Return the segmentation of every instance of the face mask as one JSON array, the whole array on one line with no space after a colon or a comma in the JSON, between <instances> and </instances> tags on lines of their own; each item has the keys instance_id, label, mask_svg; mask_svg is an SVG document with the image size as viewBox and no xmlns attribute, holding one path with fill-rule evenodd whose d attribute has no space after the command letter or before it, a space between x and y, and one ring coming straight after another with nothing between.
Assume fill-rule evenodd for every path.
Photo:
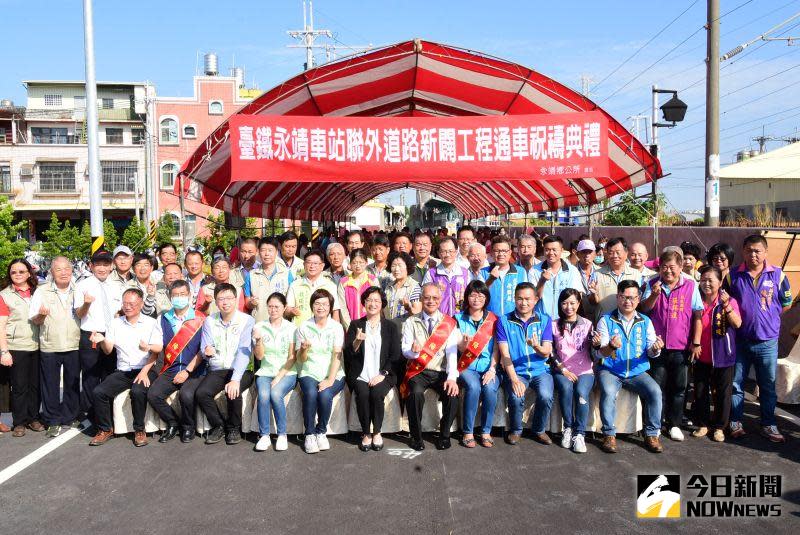
<instances>
[{"instance_id":1,"label":"face mask","mask_svg":"<svg viewBox=\"0 0 800 535\"><path fill-rule=\"evenodd\" d=\"M598 265L602 265L604 262L604 257L602 256L596 256L594 260L594 263Z\"/></svg>"},{"instance_id":2,"label":"face mask","mask_svg":"<svg viewBox=\"0 0 800 535\"><path fill-rule=\"evenodd\" d=\"M189 306L189 296L177 296L172 298L171 299L171 303L174 309L181 310Z\"/></svg>"}]
</instances>

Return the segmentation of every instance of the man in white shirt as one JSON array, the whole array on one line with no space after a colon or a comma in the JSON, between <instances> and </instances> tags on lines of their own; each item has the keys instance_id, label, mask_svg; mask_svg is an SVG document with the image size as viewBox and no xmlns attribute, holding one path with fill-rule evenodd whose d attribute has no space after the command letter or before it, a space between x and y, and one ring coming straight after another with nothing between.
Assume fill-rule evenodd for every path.
<instances>
[{"instance_id":1,"label":"man in white shirt","mask_svg":"<svg viewBox=\"0 0 800 535\"><path fill-rule=\"evenodd\" d=\"M114 370L115 362L113 357L105 357L91 338L94 333L105 333L108 326L121 308L121 298L124 287L122 282L110 277L113 259L109 251L99 250L91 257L90 268L92 275L78 282L75 289L73 304L76 316L80 321L79 357L81 372L81 397L80 401L81 413L86 414L91 423L95 421L93 392L100 382Z\"/></svg>"},{"instance_id":2,"label":"man in white shirt","mask_svg":"<svg viewBox=\"0 0 800 535\"><path fill-rule=\"evenodd\" d=\"M459 228L457 232L457 237L458 251L456 257L456 264L465 268L470 269L469 252L471 244L476 243L475 235L473 227L469 225L466 225ZM484 267L488 266L488 261L484 260L485 264L479 267Z\"/></svg>"},{"instance_id":3,"label":"man in white shirt","mask_svg":"<svg viewBox=\"0 0 800 535\"><path fill-rule=\"evenodd\" d=\"M134 445L139 448L148 444L144 423L147 404L147 391L151 382L157 375L152 367L163 347L163 334L159 323L156 319L142 314L144 295L139 288L127 288L122 297L122 310L124 315L111 321L104 335L99 332L92 333L92 342L98 345L107 356L116 351L117 369L100 383L94 391L97 433L89 444L93 446L101 446L113 436L113 416L112 407L115 397L130 388L131 406L133 415Z\"/></svg>"},{"instance_id":4,"label":"man in white shirt","mask_svg":"<svg viewBox=\"0 0 800 535\"><path fill-rule=\"evenodd\" d=\"M406 410L411 438L410 447L420 452L425 447L422 440L421 421L425 398L425 390L432 388L438 393L442 404L442 417L440 421L440 438L436 445L438 449L447 449L451 446L450 437L450 429L455 418L458 407L458 393L457 344L461 335L452 318L446 317L439 311L439 304L442 298L442 292L436 284L428 283L422 287L423 312L410 317L403 325L402 338L402 349L404 357L410 361L406 377L412 372L413 362L421 358L423 349L429 347L429 339L441 322L445 322L445 326L439 327L446 331L448 323L453 326L444 342L432 357L425 356L426 361L425 368L409 379L404 379L407 389Z\"/></svg>"}]
</instances>

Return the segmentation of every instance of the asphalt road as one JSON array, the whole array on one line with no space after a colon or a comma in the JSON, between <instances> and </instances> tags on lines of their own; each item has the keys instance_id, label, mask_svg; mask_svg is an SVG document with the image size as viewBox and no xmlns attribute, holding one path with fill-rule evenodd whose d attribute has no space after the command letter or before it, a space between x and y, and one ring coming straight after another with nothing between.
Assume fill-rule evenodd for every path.
<instances>
[{"instance_id":1,"label":"asphalt road","mask_svg":"<svg viewBox=\"0 0 800 535\"><path fill-rule=\"evenodd\" d=\"M176 440L164 445L154 442L143 448L134 448L130 437L118 437L101 447L88 447L89 436L78 434L0 485L0 517L5 533L42 533L51 529L63 533L345 533L680 533L797 533L800 529L800 427L783 418L779 422L790 439L785 445L774 445L752 433L740 441L718 444L688 436L684 443L666 441L663 455L649 454L635 435L622 439L618 455L605 454L591 441L588 453L579 456L555 444L545 447L527 438L514 448L497 439L495 448L467 450L456 443L449 451L436 451L431 441L425 451L413 458L403 436L387 436L384 451L363 453L356 448L356 438L331 438L332 450L314 455L305 455L298 440L291 440L288 452L252 452L254 437L235 446L205 445L199 437L187 446ZM781 505L781 517L772 519L685 518L677 519L636 519L636 474L681 474L683 486L691 474L782 474L782 497L758 502ZM0 435L0 471L49 443L41 433L29 433L23 438ZM754 414L758 408L748 403L748 414ZM746 425L755 432L755 423L751 418Z\"/></svg>"}]
</instances>

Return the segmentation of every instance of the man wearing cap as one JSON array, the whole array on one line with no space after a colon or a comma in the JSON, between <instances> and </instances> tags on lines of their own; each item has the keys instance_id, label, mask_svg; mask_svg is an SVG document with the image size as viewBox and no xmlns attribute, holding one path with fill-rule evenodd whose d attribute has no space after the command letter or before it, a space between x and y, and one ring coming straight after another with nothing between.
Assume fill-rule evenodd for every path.
<instances>
[{"instance_id":1,"label":"man wearing cap","mask_svg":"<svg viewBox=\"0 0 800 535\"><path fill-rule=\"evenodd\" d=\"M92 255L89 265L92 275L77 283L74 294L73 303L75 314L80 320L79 356L81 372L81 412L85 413L94 422L94 390L103 378L113 371L115 364L113 356L102 355L98 345L90 339L94 333L105 333L109 325L121 309L122 293L125 286L118 280L111 277L113 257L107 250L99 250Z\"/></svg>"},{"instance_id":2,"label":"man wearing cap","mask_svg":"<svg viewBox=\"0 0 800 535\"><path fill-rule=\"evenodd\" d=\"M133 261L133 255L131 249L124 245L118 245L113 252L113 260L114 268L110 275L111 279L124 284L133 279L132 267Z\"/></svg>"},{"instance_id":3,"label":"man wearing cap","mask_svg":"<svg viewBox=\"0 0 800 535\"><path fill-rule=\"evenodd\" d=\"M141 312L144 302L144 293L138 288L127 288L122 295L122 316L114 318L109 324L105 335L98 332L93 333L92 342L98 345L106 355L116 353L116 370L103 380L94 390L97 433L89 445L96 446L104 444L113 436L113 414L112 407L115 397L126 390L130 389L131 406L133 418L134 444L137 448L148 444L144 421L147 405L147 391L152 380L156 379L156 372L152 368L159 353L163 348L163 336L159 322Z\"/></svg>"}]
</instances>

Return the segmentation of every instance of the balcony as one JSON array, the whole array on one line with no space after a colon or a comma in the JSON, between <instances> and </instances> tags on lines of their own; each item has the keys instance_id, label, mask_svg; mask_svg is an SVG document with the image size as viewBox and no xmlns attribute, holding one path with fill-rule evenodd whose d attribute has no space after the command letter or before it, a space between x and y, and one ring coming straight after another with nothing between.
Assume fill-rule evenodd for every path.
<instances>
[{"instance_id":1,"label":"balcony","mask_svg":"<svg viewBox=\"0 0 800 535\"><path fill-rule=\"evenodd\" d=\"M29 109L26 113L26 119L29 121L45 121L52 120L59 121L68 120L82 122L86 119L86 112L85 108L68 108L66 109ZM124 108L102 109L98 109L98 120L103 121L141 121L140 117L136 114L132 108Z\"/></svg>"},{"instance_id":2,"label":"balcony","mask_svg":"<svg viewBox=\"0 0 800 535\"><path fill-rule=\"evenodd\" d=\"M101 121L139 121L140 119L134 112L134 110L130 108L122 108L118 109L98 109L98 119Z\"/></svg>"}]
</instances>

